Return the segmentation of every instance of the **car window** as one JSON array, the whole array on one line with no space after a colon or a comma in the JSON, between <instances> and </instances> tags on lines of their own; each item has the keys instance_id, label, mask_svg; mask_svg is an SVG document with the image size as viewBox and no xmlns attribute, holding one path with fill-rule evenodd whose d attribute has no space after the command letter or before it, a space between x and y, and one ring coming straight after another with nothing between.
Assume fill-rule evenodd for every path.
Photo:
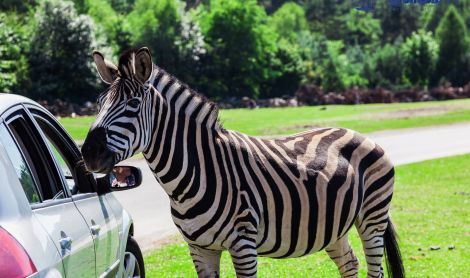
<instances>
[{"instance_id":1,"label":"car window","mask_svg":"<svg viewBox=\"0 0 470 278\"><path fill-rule=\"evenodd\" d=\"M51 167L54 163L49 155L46 153L47 149L34 125L30 120L29 116L24 112L13 113L6 121L10 136L15 143L16 148L21 154L30 171L30 173L38 188L41 193L41 202L46 202L66 198L66 193L60 179L60 177Z\"/></svg>"},{"instance_id":2,"label":"car window","mask_svg":"<svg viewBox=\"0 0 470 278\"><path fill-rule=\"evenodd\" d=\"M7 153L14 168L28 200L30 204L36 204L41 202L40 194L30 169L26 163L25 159L19 150L15 142L6 128L2 125L0 128L0 139Z\"/></svg>"},{"instance_id":3,"label":"car window","mask_svg":"<svg viewBox=\"0 0 470 278\"><path fill-rule=\"evenodd\" d=\"M46 139L46 143L49 147L61 174L68 187L69 191L72 195L83 193L90 193L95 192L94 185L96 182L92 174L86 171L80 152L73 141L62 127L49 115L33 107L29 107L29 109Z\"/></svg>"},{"instance_id":4,"label":"car window","mask_svg":"<svg viewBox=\"0 0 470 278\"><path fill-rule=\"evenodd\" d=\"M59 169L61 172L67 183L68 189L69 187L70 192L75 193L78 191L74 190L75 186L75 182L73 176L73 172L72 170L67 163L63 155L58 149L58 148L50 138L46 135L47 142L57 163L58 163Z\"/></svg>"}]
</instances>

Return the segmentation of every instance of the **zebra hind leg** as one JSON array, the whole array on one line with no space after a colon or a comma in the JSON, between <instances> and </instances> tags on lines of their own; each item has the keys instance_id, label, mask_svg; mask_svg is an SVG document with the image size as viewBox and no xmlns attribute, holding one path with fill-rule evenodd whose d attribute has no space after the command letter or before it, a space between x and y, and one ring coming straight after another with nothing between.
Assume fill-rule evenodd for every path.
<instances>
[{"instance_id":1,"label":"zebra hind leg","mask_svg":"<svg viewBox=\"0 0 470 278\"><path fill-rule=\"evenodd\" d=\"M334 243L327 247L325 250L331 259L335 262L342 277L357 277L359 264L358 260L353 251L350 245L346 234L343 237Z\"/></svg>"},{"instance_id":2,"label":"zebra hind leg","mask_svg":"<svg viewBox=\"0 0 470 278\"><path fill-rule=\"evenodd\" d=\"M235 244L229 250L237 277L257 277L257 253L255 240L242 236L237 239Z\"/></svg>"},{"instance_id":3,"label":"zebra hind leg","mask_svg":"<svg viewBox=\"0 0 470 278\"><path fill-rule=\"evenodd\" d=\"M220 272L220 259L222 251L214 250L209 250L198 247L193 245L189 245L190 253L197 273L199 278L207 278L220 277L219 270Z\"/></svg>"}]
</instances>

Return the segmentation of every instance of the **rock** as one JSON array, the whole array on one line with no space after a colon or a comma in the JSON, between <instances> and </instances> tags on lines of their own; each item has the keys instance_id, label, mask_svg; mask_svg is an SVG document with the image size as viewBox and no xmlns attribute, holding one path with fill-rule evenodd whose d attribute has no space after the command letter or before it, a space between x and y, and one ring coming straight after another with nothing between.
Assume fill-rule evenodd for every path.
<instances>
[{"instance_id":1,"label":"rock","mask_svg":"<svg viewBox=\"0 0 470 278\"><path fill-rule=\"evenodd\" d=\"M293 98L287 100L287 105L290 107L296 107L298 106L298 102L297 99Z\"/></svg>"},{"instance_id":2,"label":"rock","mask_svg":"<svg viewBox=\"0 0 470 278\"><path fill-rule=\"evenodd\" d=\"M454 250L455 248L455 246L453 245L449 245L448 248L448 250Z\"/></svg>"},{"instance_id":3,"label":"rock","mask_svg":"<svg viewBox=\"0 0 470 278\"><path fill-rule=\"evenodd\" d=\"M269 99L269 106L272 107L285 107L287 106L287 102L284 99L280 98L271 98L273 99Z\"/></svg>"},{"instance_id":4,"label":"rock","mask_svg":"<svg viewBox=\"0 0 470 278\"><path fill-rule=\"evenodd\" d=\"M429 250L433 251L440 250L440 246L431 246L430 245Z\"/></svg>"}]
</instances>

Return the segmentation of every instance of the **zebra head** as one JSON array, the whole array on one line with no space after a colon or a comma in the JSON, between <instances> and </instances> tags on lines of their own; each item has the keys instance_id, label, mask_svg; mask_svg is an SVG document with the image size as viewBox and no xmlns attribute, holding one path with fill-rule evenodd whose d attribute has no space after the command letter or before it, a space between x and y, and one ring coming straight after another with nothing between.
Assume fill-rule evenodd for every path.
<instances>
[{"instance_id":1,"label":"zebra head","mask_svg":"<svg viewBox=\"0 0 470 278\"><path fill-rule=\"evenodd\" d=\"M150 141L153 123L150 111L152 111L152 98L151 87L148 81L152 73L153 66L149 50L145 48L129 50L120 56L118 67L105 59L101 53L94 51L93 58L100 76L105 83L109 84L109 88L98 97L99 110L96 121L92 124L82 148L82 154L86 165L89 171L106 173L110 172L116 163L144 150Z\"/></svg>"}]
</instances>

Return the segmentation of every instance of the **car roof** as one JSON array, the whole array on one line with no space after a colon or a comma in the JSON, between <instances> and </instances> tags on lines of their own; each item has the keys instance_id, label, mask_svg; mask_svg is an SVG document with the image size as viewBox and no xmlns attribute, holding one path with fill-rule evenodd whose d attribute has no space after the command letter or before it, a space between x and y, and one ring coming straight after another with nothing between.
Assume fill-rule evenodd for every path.
<instances>
[{"instance_id":1,"label":"car roof","mask_svg":"<svg viewBox=\"0 0 470 278\"><path fill-rule=\"evenodd\" d=\"M41 107L39 104L32 100L26 97L14 94L10 94L0 93L0 115L4 112L9 108L15 105L22 103L26 103Z\"/></svg>"}]
</instances>

